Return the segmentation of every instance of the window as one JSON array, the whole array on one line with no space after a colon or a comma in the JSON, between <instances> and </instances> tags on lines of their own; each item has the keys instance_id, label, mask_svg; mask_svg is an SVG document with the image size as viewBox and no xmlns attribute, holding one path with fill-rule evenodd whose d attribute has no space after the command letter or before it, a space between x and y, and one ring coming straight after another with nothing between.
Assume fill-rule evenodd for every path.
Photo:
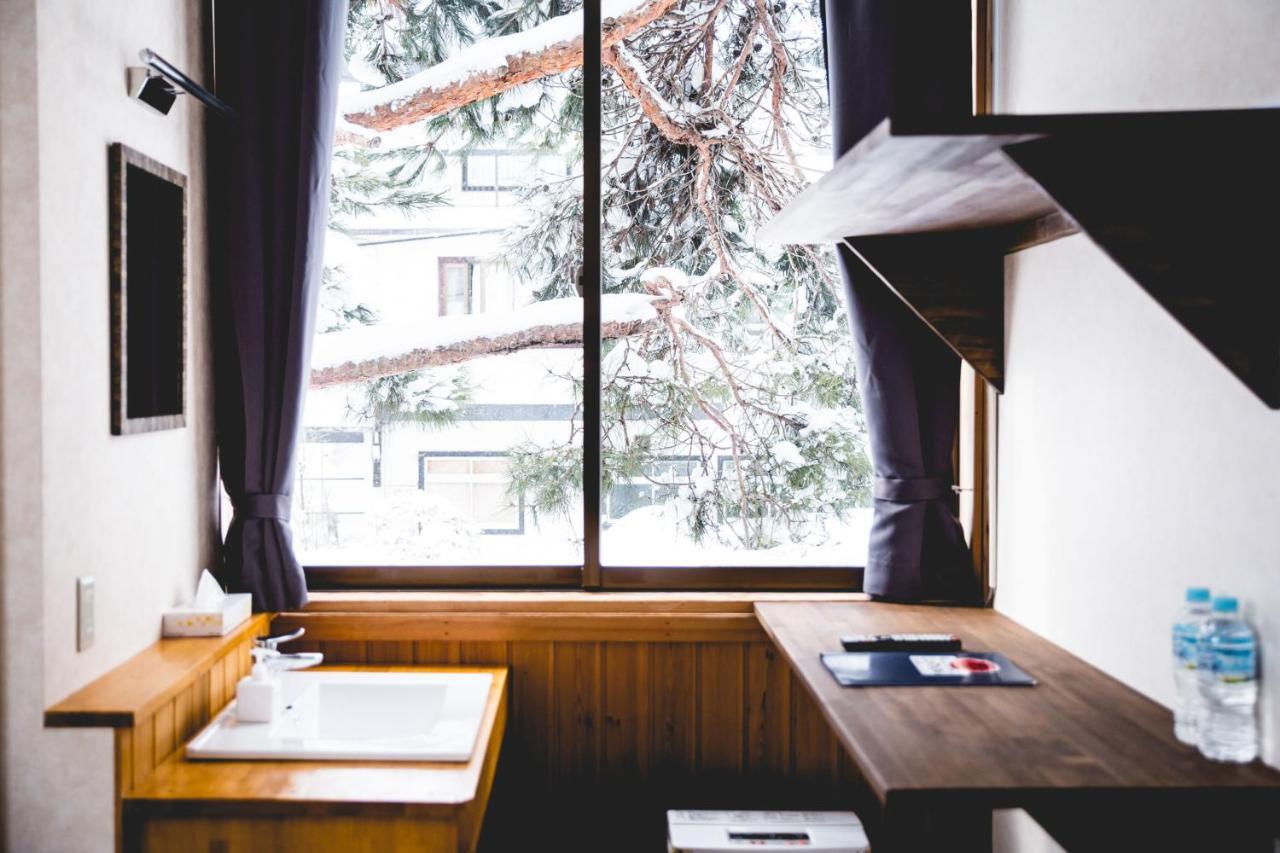
<instances>
[{"instance_id":1,"label":"window","mask_svg":"<svg viewBox=\"0 0 1280 853\"><path fill-rule=\"evenodd\" d=\"M339 100L344 129L334 155L332 220L313 367L329 369L307 395L306 427L365 436L346 451L310 442L300 465L299 548L312 577L333 577L345 567L374 566L385 583L567 583L598 587L729 587L760 582L783 587L849 586L864 558L870 515L870 470L841 291L832 253L812 248L757 246L752 232L831 163L820 20L815 2L679 6L652 23L609 22L628 30L606 50L597 37L567 69L540 77L512 76L489 40L518 33L522 49L553 52L574 25L599 32L600 2L455 3L446 17L432 4L351 3L347 44L350 77ZM448 60L476 99L435 103L436 88L412 93L402 81ZM420 285L434 269L438 287Z\"/></svg>"},{"instance_id":2,"label":"window","mask_svg":"<svg viewBox=\"0 0 1280 853\"><path fill-rule=\"evenodd\" d=\"M536 153L513 151L500 151L483 150L469 152L462 157L462 190L469 192L517 192L538 176L541 168L546 168L549 164L543 161L551 158L539 158Z\"/></svg>"},{"instance_id":3,"label":"window","mask_svg":"<svg viewBox=\"0 0 1280 853\"><path fill-rule=\"evenodd\" d=\"M467 314L473 313L474 285L473 279L475 267L471 258L440 258L438 266L439 272L439 316L445 316Z\"/></svg>"},{"instance_id":4,"label":"window","mask_svg":"<svg viewBox=\"0 0 1280 853\"><path fill-rule=\"evenodd\" d=\"M509 476L509 459L504 453L492 451L474 451L440 452L422 451L419 457L419 488L429 495L436 496L451 504L460 516L477 525L481 533L487 535L505 534L523 535L525 531L524 505L520 496L508 496L506 486Z\"/></svg>"}]
</instances>

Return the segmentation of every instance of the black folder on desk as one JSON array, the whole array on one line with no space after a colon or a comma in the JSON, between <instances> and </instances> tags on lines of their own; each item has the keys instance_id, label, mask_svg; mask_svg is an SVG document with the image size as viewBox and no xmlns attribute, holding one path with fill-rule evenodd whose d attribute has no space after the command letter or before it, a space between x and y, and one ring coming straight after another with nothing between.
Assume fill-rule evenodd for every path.
<instances>
[{"instance_id":1,"label":"black folder on desk","mask_svg":"<svg viewBox=\"0 0 1280 853\"><path fill-rule=\"evenodd\" d=\"M821 654L821 660L842 687L891 686L1033 686L1036 680L1002 654L991 652L965 652L938 654L911 652L843 652Z\"/></svg>"}]
</instances>

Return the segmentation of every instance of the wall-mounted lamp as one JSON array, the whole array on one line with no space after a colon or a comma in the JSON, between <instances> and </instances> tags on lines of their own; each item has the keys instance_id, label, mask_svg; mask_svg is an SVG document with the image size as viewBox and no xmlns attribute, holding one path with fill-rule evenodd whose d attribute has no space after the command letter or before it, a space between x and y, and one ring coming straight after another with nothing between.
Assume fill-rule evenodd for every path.
<instances>
[{"instance_id":1,"label":"wall-mounted lamp","mask_svg":"<svg viewBox=\"0 0 1280 853\"><path fill-rule=\"evenodd\" d=\"M230 106L193 80L166 60L149 49L143 49L139 54L144 66L133 66L128 69L130 95L163 115L167 115L178 96L185 92L191 94L207 106L229 117L232 113Z\"/></svg>"}]
</instances>

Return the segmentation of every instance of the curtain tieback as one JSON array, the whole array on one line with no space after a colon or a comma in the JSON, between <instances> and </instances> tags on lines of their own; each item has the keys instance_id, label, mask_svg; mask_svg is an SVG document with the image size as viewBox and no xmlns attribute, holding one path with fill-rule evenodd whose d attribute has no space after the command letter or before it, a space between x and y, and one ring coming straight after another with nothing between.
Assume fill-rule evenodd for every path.
<instances>
[{"instance_id":1,"label":"curtain tieback","mask_svg":"<svg viewBox=\"0 0 1280 853\"><path fill-rule=\"evenodd\" d=\"M235 504L235 513L245 519L277 519L288 522L291 512L291 496L287 494L252 493L244 495L242 499Z\"/></svg>"},{"instance_id":2,"label":"curtain tieback","mask_svg":"<svg viewBox=\"0 0 1280 853\"><path fill-rule=\"evenodd\" d=\"M873 487L873 497L878 500L906 503L920 502L938 500L948 497L951 493L950 477L930 477L900 478L875 476Z\"/></svg>"}]
</instances>

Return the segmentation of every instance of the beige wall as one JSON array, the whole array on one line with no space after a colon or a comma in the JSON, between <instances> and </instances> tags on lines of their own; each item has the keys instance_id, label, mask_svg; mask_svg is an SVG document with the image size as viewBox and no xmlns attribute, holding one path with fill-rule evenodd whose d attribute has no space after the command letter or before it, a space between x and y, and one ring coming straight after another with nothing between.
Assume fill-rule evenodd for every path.
<instances>
[{"instance_id":1,"label":"beige wall","mask_svg":"<svg viewBox=\"0 0 1280 853\"><path fill-rule=\"evenodd\" d=\"M199 78L204 77L202 2L165 0L0 0L0 354L2 425L3 524L4 666L4 839L10 850L111 850L111 736L105 732L44 731L40 710L157 640L161 612L191 592L199 567L210 563L215 549L213 437L206 299L202 107L182 101L164 118L126 97L126 68L148 46ZM109 276L107 147L118 140L189 176L189 305L188 426L181 430L114 438L109 431ZM85 652L76 652L75 580L85 574L97 579L97 643Z\"/></svg>"},{"instance_id":2,"label":"beige wall","mask_svg":"<svg viewBox=\"0 0 1280 853\"><path fill-rule=\"evenodd\" d=\"M996 607L1160 702L1172 702L1168 628L1185 586L1195 583L1240 596L1264 640L1264 758L1280 766L1280 412L1269 410L1084 236L1076 236L1009 256L1006 263L1006 389L1000 400ZM1030 112L1208 107L1280 103L1280 4L1270 0L1001 0L999 79L1003 109ZM998 824L1005 851L1054 849L1012 812Z\"/></svg>"}]
</instances>

